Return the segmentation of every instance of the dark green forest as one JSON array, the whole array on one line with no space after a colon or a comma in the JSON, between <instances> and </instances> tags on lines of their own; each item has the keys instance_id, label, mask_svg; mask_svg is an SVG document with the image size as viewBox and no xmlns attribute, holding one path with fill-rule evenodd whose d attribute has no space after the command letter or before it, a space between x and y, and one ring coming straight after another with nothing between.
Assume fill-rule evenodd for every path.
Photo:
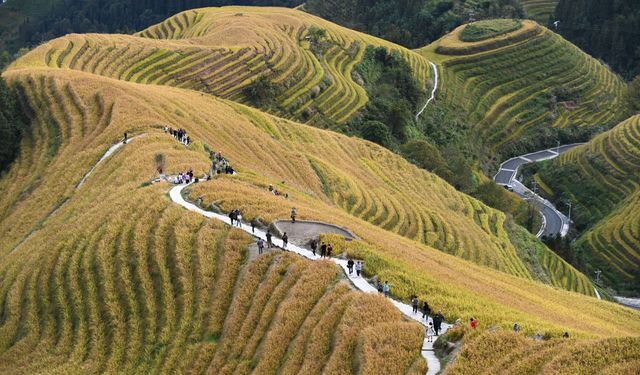
<instances>
[{"instance_id":1,"label":"dark green forest","mask_svg":"<svg viewBox=\"0 0 640 375\"><path fill-rule=\"evenodd\" d=\"M14 159L17 157L22 136L26 130L27 121L24 116L18 99L17 90L9 87L4 80L0 76L0 173L5 171Z\"/></svg>"},{"instance_id":2,"label":"dark green forest","mask_svg":"<svg viewBox=\"0 0 640 375\"><path fill-rule=\"evenodd\" d=\"M640 73L640 1L634 0L560 0L556 9L556 17L559 21L558 30L563 36L593 56L603 60L619 73L629 80Z\"/></svg>"},{"instance_id":3,"label":"dark green forest","mask_svg":"<svg viewBox=\"0 0 640 375\"><path fill-rule=\"evenodd\" d=\"M416 48L421 47L439 38L459 25L470 21L491 18L521 18L525 16L519 0L485 0L481 1L451 0L308 0L305 5L306 10L321 17L353 29L377 36L410 48Z\"/></svg>"}]
</instances>

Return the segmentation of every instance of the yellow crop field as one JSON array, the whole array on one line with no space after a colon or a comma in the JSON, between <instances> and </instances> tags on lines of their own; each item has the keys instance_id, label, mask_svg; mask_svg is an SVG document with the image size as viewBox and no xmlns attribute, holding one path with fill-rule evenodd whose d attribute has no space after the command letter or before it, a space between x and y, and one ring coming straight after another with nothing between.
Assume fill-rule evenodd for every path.
<instances>
[{"instance_id":1,"label":"yellow crop field","mask_svg":"<svg viewBox=\"0 0 640 375\"><path fill-rule=\"evenodd\" d=\"M107 212L126 215L129 200L141 200L136 195L152 191L140 204L168 204L162 193L167 188L156 185L145 188L144 183L154 177L153 156L158 152L164 153L168 161L167 170L175 172L191 168L198 174L208 170L208 156L203 146L222 151L239 172L237 176L220 178L194 187L193 196L202 195L205 204L214 201L224 209L241 206L247 218L259 216L267 221L287 216L292 201L299 209L300 219L317 219L348 227L366 242L355 242L349 251L367 262L367 275L378 274L395 284L393 295L406 300L412 292L429 299L435 307L444 309L450 318L475 315L487 324L510 325L514 319L555 334L568 328L583 336L631 335L638 332L635 322L638 313L587 297L489 269L447 254L412 238L403 237L354 215L332 201L309 158L315 158L336 169L351 167L342 173L355 182L358 176L372 185L375 175L400 192L423 189L421 201L461 229L458 241L465 247L493 239L471 215L473 207L487 208L457 192L435 176L419 170L395 155L371 143L278 119L243 106L179 89L133 84L83 73L36 69L10 71L4 74L13 84L19 85L36 116L35 137L24 140L23 155L2 182L4 215L0 228L5 235L1 251L11 271L4 272L3 296L14 298L19 307L20 295L13 289L27 281L13 262L48 244L67 243L65 235L58 241L53 233L64 233L63 228L82 228L82 216ZM124 130L148 135L135 140L97 170L79 190L74 189L81 178ZM109 227L110 220L101 220L96 224L108 231L111 240L95 239L107 247L100 254L108 259L114 241L127 241L127 229ZM139 279L152 283L172 279L168 264L174 265L173 256L167 253L164 266L155 266ZM187 129L195 143L186 149L158 129L166 124ZM56 126L64 136L54 155L46 142L40 148L32 145L51 140L47 134ZM165 222L150 217L135 220L160 229L172 226L182 217L175 214ZM108 122L83 119L83 114L89 114L89 104L110 113ZM268 194L266 188L270 182L290 194L290 201ZM155 302L156 310L176 299L168 288L156 297L169 302ZM503 260L494 254L492 261L519 264L506 252ZM156 234L145 240L173 244L175 236L154 239ZM314 146L321 150L330 146L334 153L314 156ZM105 263L108 272L121 272L119 267ZM92 292L101 295L106 292L101 284ZM474 233L486 240L463 239ZM16 319L14 329L20 325L20 314L14 309ZM87 232L97 236L99 232L92 226ZM118 285L111 285L112 293L119 293ZM134 210L140 215L147 215L146 210ZM184 303L181 297L170 304ZM112 194L120 198L110 203ZM98 200L105 206L93 207ZM130 310L121 308L120 313L126 314ZM96 127L106 123L101 132ZM158 330L163 323L154 322ZM111 338L99 336L101 342Z\"/></svg>"},{"instance_id":2,"label":"yellow crop field","mask_svg":"<svg viewBox=\"0 0 640 375\"><path fill-rule=\"evenodd\" d=\"M555 339L537 342L523 336L511 332L500 331L466 334L462 349L453 364L444 373L448 375L461 374L469 375L474 374L575 374L582 373L615 374L635 374L640 366L640 338L616 338L593 340Z\"/></svg>"},{"instance_id":3,"label":"yellow crop field","mask_svg":"<svg viewBox=\"0 0 640 375\"><path fill-rule=\"evenodd\" d=\"M624 289L637 288L638 282L637 270L640 265L640 173L640 116L636 115L624 121L612 129L596 137L586 145L577 148L557 160L542 165L536 177L545 183L554 195L570 197L575 206L574 217L586 230L577 241L578 246L587 252L591 269L602 269L604 279L617 284Z\"/></svg>"},{"instance_id":4,"label":"yellow crop field","mask_svg":"<svg viewBox=\"0 0 640 375\"><path fill-rule=\"evenodd\" d=\"M126 35L72 34L46 43L18 62L15 67L48 67L77 70L133 82L186 88L245 103L247 99L243 90L261 77L266 77L281 89L276 101L277 106L268 109L279 116L314 122L318 114L338 124L343 123L368 102L366 90L354 81L351 74L354 66L361 61L367 46L381 46L400 53L410 65L417 80L426 86L430 71L427 60L413 51L377 38L344 28L303 12L285 8L223 7L190 10L176 15L133 36ZM322 28L327 33L320 41L312 40L309 33Z\"/></svg>"},{"instance_id":5,"label":"yellow crop field","mask_svg":"<svg viewBox=\"0 0 640 375\"><path fill-rule=\"evenodd\" d=\"M6 374L129 373L209 373L247 372L274 373L281 367L294 372L307 366L333 366L338 374L379 362L379 354L369 343L388 343L398 339L407 345L405 350L385 352L388 369L426 368L419 351L423 331L418 325L404 322L394 307L382 298L354 292L344 283L339 283L337 269L330 261L313 264L293 255L268 254L248 264L247 249L250 239L246 234L179 208L166 197L167 185L144 185L153 175L154 154L164 152L171 168L206 168L198 150L187 149L154 128L176 113L148 104L152 87L139 92L137 98L126 93L135 86L130 84L110 85L106 79L64 79L64 75L36 73L14 76L33 119L33 133L24 140L20 160L2 181L2 203L0 265L0 373ZM133 140L99 165L80 188L77 183L124 130L145 136ZM327 310L335 310L327 327L320 318ZM364 319L370 310L380 312L376 319ZM313 351L305 351L305 343L313 343ZM399 330L388 330L389 324L399 326Z\"/></svg>"},{"instance_id":6,"label":"yellow crop field","mask_svg":"<svg viewBox=\"0 0 640 375\"><path fill-rule=\"evenodd\" d=\"M463 25L430 45L417 51L424 56L440 62L443 83L440 95L446 106L464 111L475 134L493 151L512 153L531 151L530 146L553 129L575 132L597 126L612 127L624 117L626 109L624 95L626 84L607 67L548 29L532 21L524 20L520 29L489 39L473 42L463 42L460 37L466 27L482 28L482 23Z\"/></svg>"}]
</instances>

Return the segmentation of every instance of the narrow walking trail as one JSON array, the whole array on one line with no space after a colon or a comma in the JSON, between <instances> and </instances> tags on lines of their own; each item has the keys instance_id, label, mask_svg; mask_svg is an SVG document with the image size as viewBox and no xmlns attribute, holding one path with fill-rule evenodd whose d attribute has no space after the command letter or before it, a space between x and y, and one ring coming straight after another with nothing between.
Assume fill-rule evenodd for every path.
<instances>
[{"instance_id":1,"label":"narrow walking trail","mask_svg":"<svg viewBox=\"0 0 640 375\"><path fill-rule=\"evenodd\" d=\"M133 140L144 136L146 134L142 134L135 136L128 139L127 143L124 143L121 141L111 146L105 153L88 172L84 176L76 187L76 189L80 188L86 181L92 173L101 163L115 152L115 151L129 143Z\"/></svg>"},{"instance_id":2,"label":"narrow walking trail","mask_svg":"<svg viewBox=\"0 0 640 375\"><path fill-rule=\"evenodd\" d=\"M231 226L230 218L224 215L204 210L197 206L185 200L182 195L182 191L190 185L179 185L172 188L169 193L170 199L190 211L198 213L208 218L219 220ZM341 268L356 288L363 292L377 294L377 288L367 282L365 278L353 275L349 275L347 267L347 260L332 258L328 258ZM440 363L433 350L433 343L428 343L425 338L422 349L422 356L427 360L428 366L428 370L427 375L436 375L441 369ZM400 302L393 299L389 299L406 317L420 323L425 327L426 323L421 317L421 313L414 315L411 306ZM313 254L310 250L289 243L285 250L293 252L311 260L318 260L322 257ZM257 228L252 232L251 226L243 223L241 226L234 226L257 238L260 238L266 241L266 232ZM281 239L279 239L274 236L272 240L275 246L282 245ZM452 326L443 322L441 331L444 333Z\"/></svg>"},{"instance_id":3,"label":"narrow walking trail","mask_svg":"<svg viewBox=\"0 0 640 375\"><path fill-rule=\"evenodd\" d=\"M430 103L432 101L435 99L435 95L439 84L439 75L437 67L433 62L429 61L429 63L431 66L434 73L434 86L432 90L431 95L430 97L422 108L416 115L416 121L418 120L421 115Z\"/></svg>"}]
</instances>

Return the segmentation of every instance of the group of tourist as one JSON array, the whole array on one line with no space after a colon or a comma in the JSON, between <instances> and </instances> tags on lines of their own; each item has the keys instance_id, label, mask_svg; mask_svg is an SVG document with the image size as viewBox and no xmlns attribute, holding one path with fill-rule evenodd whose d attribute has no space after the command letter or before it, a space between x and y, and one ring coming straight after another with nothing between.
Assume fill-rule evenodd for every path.
<instances>
[{"instance_id":1,"label":"group of tourist","mask_svg":"<svg viewBox=\"0 0 640 375\"><path fill-rule=\"evenodd\" d=\"M234 169L227 160L223 157L221 152L210 151L210 158L212 165L210 171L210 176L214 176L218 174L230 174L232 175L236 173Z\"/></svg>"},{"instance_id":2,"label":"group of tourist","mask_svg":"<svg viewBox=\"0 0 640 375\"><path fill-rule=\"evenodd\" d=\"M268 190L271 193L276 196L284 196L285 199L288 199L289 197L288 193L283 193L274 188L272 184L270 184Z\"/></svg>"},{"instance_id":3,"label":"group of tourist","mask_svg":"<svg viewBox=\"0 0 640 375\"><path fill-rule=\"evenodd\" d=\"M441 329L441 325L444 321L444 317L441 311L437 311L439 312L433 316L431 322L429 319L431 312L431 308L427 301L423 301L421 310L422 314L422 318L428 323L426 330L426 334L428 342L432 342L433 336L438 336ZM416 295L411 295L411 302L413 314L418 314L420 307L420 301Z\"/></svg>"},{"instance_id":4,"label":"group of tourist","mask_svg":"<svg viewBox=\"0 0 640 375\"><path fill-rule=\"evenodd\" d=\"M175 184L184 184L182 183L188 184L193 181L194 181L194 175L192 170L190 170L186 172L181 172L179 173L174 177L172 182ZM159 172L161 176L163 176L163 172L161 168L159 168Z\"/></svg>"},{"instance_id":5,"label":"group of tourist","mask_svg":"<svg viewBox=\"0 0 640 375\"><path fill-rule=\"evenodd\" d=\"M170 127L165 126L163 130L164 130L165 133L169 133L171 135L177 140L186 146L187 146L191 143L191 139L190 138L187 134L185 129L174 129Z\"/></svg>"},{"instance_id":6,"label":"group of tourist","mask_svg":"<svg viewBox=\"0 0 640 375\"><path fill-rule=\"evenodd\" d=\"M324 257L330 258L332 254L333 250L332 244L328 244L322 241L319 247L320 253L320 257L322 258L326 258ZM310 242L310 247L314 256L317 256L318 246L318 241L314 239Z\"/></svg>"},{"instance_id":7,"label":"group of tourist","mask_svg":"<svg viewBox=\"0 0 640 375\"><path fill-rule=\"evenodd\" d=\"M240 210L241 209L233 209L229 214L230 221L232 226L236 226L241 227L242 225L242 214Z\"/></svg>"},{"instance_id":8,"label":"group of tourist","mask_svg":"<svg viewBox=\"0 0 640 375\"><path fill-rule=\"evenodd\" d=\"M351 259L349 258L347 262L347 268L350 276L352 274L355 267L356 275L358 278L362 274L363 268L363 262L359 260L355 262Z\"/></svg>"}]
</instances>

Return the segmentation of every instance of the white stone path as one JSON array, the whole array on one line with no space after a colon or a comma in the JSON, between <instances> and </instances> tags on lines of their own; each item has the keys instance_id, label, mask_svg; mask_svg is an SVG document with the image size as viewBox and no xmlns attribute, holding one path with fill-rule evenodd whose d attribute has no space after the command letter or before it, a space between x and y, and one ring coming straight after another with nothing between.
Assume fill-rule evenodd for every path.
<instances>
[{"instance_id":1,"label":"white stone path","mask_svg":"<svg viewBox=\"0 0 640 375\"><path fill-rule=\"evenodd\" d=\"M170 190L169 194L172 201L191 211L198 213L208 218L219 220L231 226L230 217L205 210L183 199L181 192L189 185L184 184L176 186ZM347 261L342 259L332 258L328 258L341 267L349 279L358 290L368 293L377 294L377 289L363 278L348 274L347 265ZM433 350L433 343L428 343L425 338L422 349L422 356L427 360L428 366L428 370L427 375L436 375L441 369L440 363ZM414 314L411 306L397 301L393 299L389 299L406 317L420 323L424 326L425 322L421 317L422 313ZM300 255L311 260L318 260L322 257L313 254L310 250L288 243L286 250ZM243 223L240 227L236 225L235 227L241 229L254 237L266 240L266 232L257 228L253 233L250 226ZM442 333L446 332L452 325L442 322ZM274 236L272 240L275 246L282 245L281 239L278 239Z\"/></svg>"}]
</instances>

